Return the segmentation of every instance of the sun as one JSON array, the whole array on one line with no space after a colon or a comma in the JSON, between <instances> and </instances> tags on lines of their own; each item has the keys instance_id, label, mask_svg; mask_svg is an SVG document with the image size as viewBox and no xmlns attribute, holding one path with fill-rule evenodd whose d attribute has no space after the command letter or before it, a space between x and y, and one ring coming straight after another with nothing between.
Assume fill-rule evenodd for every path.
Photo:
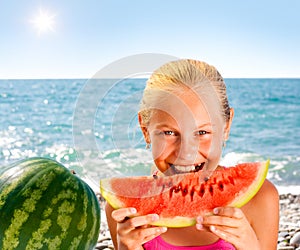
<instances>
[{"instance_id":1,"label":"sun","mask_svg":"<svg viewBox=\"0 0 300 250\"><path fill-rule=\"evenodd\" d=\"M39 35L43 34L41 33L54 32L55 30L55 15L51 14L47 11L42 9L39 9L39 12L35 18L30 21L36 29L37 30Z\"/></svg>"}]
</instances>

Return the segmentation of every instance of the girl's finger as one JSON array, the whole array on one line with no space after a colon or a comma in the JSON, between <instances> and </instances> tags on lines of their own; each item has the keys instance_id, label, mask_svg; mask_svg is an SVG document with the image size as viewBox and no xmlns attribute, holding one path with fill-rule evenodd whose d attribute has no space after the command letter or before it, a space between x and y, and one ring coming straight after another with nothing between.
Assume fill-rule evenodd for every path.
<instances>
[{"instance_id":1,"label":"girl's finger","mask_svg":"<svg viewBox=\"0 0 300 250\"><path fill-rule=\"evenodd\" d=\"M242 236L243 232L240 228L236 227L231 227L219 225L210 225L209 227L210 231L214 231L218 230L221 234L222 232L224 233L232 235L238 238L241 236Z\"/></svg>"},{"instance_id":2,"label":"girl's finger","mask_svg":"<svg viewBox=\"0 0 300 250\"><path fill-rule=\"evenodd\" d=\"M239 235L233 234L236 233L236 230L228 229L228 227L225 231L222 227L214 226L210 226L210 229L212 233L213 233L224 240L230 242L234 245L236 245L238 243L239 239Z\"/></svg>"},{"instance_id":3,"label":"girl's finger","mask_svg":"<svg viewBox=\"0 0 300 250\"><path fill-rule=\"evenodd\" d=\"M134 215L137 212L135 208L121 208L123 209L118 209L113 211L111 215L114 220L119 223L121 223L125 221L126 221L127 218Z\"/></svg>"},{"instance_id":4,"label":"girl's finger","mask_svg":"<svg viewBox=\"0 0 300 250\"><path fill-rule=\"evenodd\" d=\"M148 214L150 215L140 216L134 217L129 220L128 220L123 224L126 224L127 227L132 228L136 228L151 224L153 222L157 221L159 218L160 217L156 214Z\"/></svg>"},{"instance_id":5,"label":"girl's finger","mask_svg":"<svg viewBox=\"0 0 300 250\"><path fill-rule=\"evenodd\" d=\"M237 219L241 219L244 218L244 214L243 213L239 208L231 207L218 207L213 209L213 214L217 215L224 216Z\"/></svg>"},{"instance_id":6,"label":"girl's finger","mask_svg":"<svg viewBox=\"0 0 300 250\"><path fill-rule=\"evenodd\" d=\"M236 219L224 216L205 216L207 217L203 217L202 221L202 225L205 226L210 227L208 226L214 225L219 226L223 226L231 228L236 228L240 226L240 221Z\"/></svg>"},{"instance_id":7,"label":"girl's finger","mask_svg":"<svg viewBox=\"0 0 300 250\"><path fill-rule=\"evenodd\" d=\"M142 229L138 229L136 233L138 234L138 237L142 237L143 239L142 245L143 244L153 239L159 235L166 232L167 230L167 228L165 227L148 227L150 228Z\"/></svg>"}]
</instances>

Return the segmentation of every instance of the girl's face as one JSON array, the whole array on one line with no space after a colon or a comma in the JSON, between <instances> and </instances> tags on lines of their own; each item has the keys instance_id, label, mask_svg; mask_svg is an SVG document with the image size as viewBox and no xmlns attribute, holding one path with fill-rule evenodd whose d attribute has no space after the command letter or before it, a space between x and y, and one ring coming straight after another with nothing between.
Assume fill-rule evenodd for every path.
<instances>
[{"instance_id":1,"label":"girl's face","mask_svg":"<svg viewBox=\"0 0 300 250\"><path fill-rule=\"evenodd\" d=\"M221 156L223 141L228 138L231 122L225 122L220 110L220 106L218 101L216 102L214 98L208 96L201 98L194 91L185 91L185 93L168 95L167 101L160 102L153 111L148 126L143 126L141 121L142 131L147 142L151 142L153 159L158 169L166 175L170 175L184 173L202 171L200 170L212 171L216 169ZM233 115L233 111L231 111L231 119Z\"/></svg>"}]
</instances>

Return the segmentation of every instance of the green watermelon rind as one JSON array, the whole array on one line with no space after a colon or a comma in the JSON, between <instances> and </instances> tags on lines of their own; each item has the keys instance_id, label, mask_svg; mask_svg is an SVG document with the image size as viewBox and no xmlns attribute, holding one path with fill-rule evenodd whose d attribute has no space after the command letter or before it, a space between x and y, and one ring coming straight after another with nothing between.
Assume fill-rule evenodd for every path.
<instances>
[{"instance_id":1,"label":"green watermelon rind","mask_svg":"<svg viewBox=\"0 0 300 250\"><path fill-rule=\"evenodd\" d=\"M48 245L49 249L75 249L78 247L81 249L92 249L96 245L100 229L100 206L97 197L91 188L83 181L76 176L71 174L69 170L59 163L50 159L39 157L35 157L20 161L6 168L0 172L0 219L1 223L0 234L0 248L3 250L18 249L40 249Z\"/></svg>"}]
</instances>

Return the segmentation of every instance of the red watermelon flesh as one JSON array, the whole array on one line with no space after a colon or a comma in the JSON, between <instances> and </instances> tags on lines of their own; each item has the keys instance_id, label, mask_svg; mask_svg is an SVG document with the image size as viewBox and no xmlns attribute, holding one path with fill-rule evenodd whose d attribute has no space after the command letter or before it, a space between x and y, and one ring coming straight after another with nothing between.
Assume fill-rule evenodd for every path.
<instances>
[{"instance_id":1,"label":"red watermelon flesh","mask_svg":"<svg viewBox=\"0 0 300 250\"><path fill-rule=\"evenodd\" d=\"M100 181L101 194L113 208L136 207L139 216L154 213L158 213L161 219L152 225L175 227L182 227L194 225L196 222L195 218L200 215L211 212L216 207L227 206L240 207L247 203L259 190L265 179L268 171L269 161L266 162L248 163L239 164L233 167L222 167L212 173L208 179L203 180L203 172L184 174L154 178L151 176L114 178L104 179Z\"/></svg>"}]
</instances>

